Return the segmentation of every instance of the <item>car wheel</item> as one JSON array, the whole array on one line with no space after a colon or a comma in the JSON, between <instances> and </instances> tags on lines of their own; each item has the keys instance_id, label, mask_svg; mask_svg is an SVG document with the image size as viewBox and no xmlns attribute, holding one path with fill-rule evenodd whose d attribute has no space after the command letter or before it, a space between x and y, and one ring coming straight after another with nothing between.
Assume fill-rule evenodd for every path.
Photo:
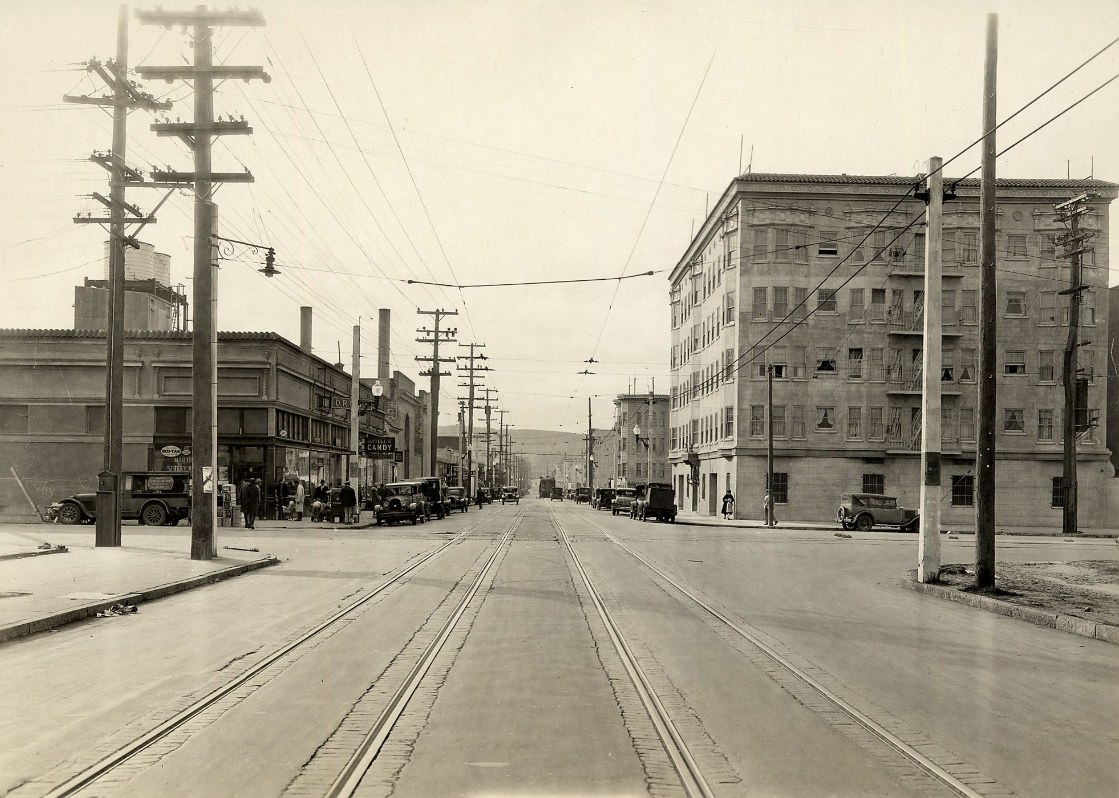
<instances>
[{"instance_id":1,"label":"car wheel","mask_svg":"<svg viewBox=\"0 0 1119 798\"><path fill-rule=\"evenodd\" d=\"M162 505L153 503L145 506L141 512L140 520L145 524L151 526L161 526L165 523L167 516L166 510Z\"/></svg>"},{"instance_id":2,"label":"car wheel","mask_svg":"<svg viewBox=\"0 0 1119 798\"><path fill-rule=\"evenodd\" d=\"M910 532L916 532L919 528L919 518L916 518L911 521L902 527L903 531Z\"/></svg>"},{"instance_id":3,"label":"car wheel","mask_svg":"<svg viewBox=\"0 0 1119 798\"><path fill-rule=\"evenodd\" d=\"M83 520L83 513L77 506L71 503L65 503L59 509L57 519L59 523L69 525L77 524Z\"/></svg>"},{"instance_id":4,"label":"car wheel","mask_svg":"<svg viewBox=\"0 0 1119 798\"><path fill-rule=\"evenodd\" d=\"M874 519L869 513L865 513L857 517L855 524L856 529L860 531L867 531L871 530L874 524Z\"/></svg>"}]
</instances>

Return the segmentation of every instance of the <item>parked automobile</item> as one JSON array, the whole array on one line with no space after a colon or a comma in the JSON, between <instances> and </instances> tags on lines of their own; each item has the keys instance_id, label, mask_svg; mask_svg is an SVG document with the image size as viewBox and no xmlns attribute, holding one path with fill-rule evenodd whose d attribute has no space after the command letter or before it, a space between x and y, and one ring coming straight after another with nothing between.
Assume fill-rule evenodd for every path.
<instances>
[{"instance_id":1,"label":"parked automobile","mask_svg":"<svg viewBox=\"0 0 1119 798\"><path fill-rule=\"evenodd\" d=\"M471 499L467 496L465 487L457 486L446 487L445 496L446 509L448 513L455 510L467 513Z\"/></svg>"},{"instance_id":2,"label":"parked automobile","mask_svg":"<svg viewBox=\"0 0 1119 798\"><path fill-rule=\"evenodd\" d=\"M191 482L189 472L130 472L122 475L120 485L120 510L122 519L136 519L140 524L152 526L175 525L190 517L191 497ZM63 499L47 507L48 518L64 524L93 523L96 519L96 492L83 492Z\"/></svg>"},{"instance_id":3,"label":"parked automobile","mask_svg":"<svg viewBox=\"0 0 1119 798\"><path fill-rule=\"evenodd\" d=\"M373 507L377 525L389 525L405 521L409 521L414 525L427 519L422 485L416 480L385 484L387 495L380 498L380 502Z\"/></svg>"},{"instance_id":4,"label":"parked automobile","mask_svg":"<svg viewBox=\"0 0 1119 798\"><path fill-rule=\"evenodd\" d=\"M602 510L611 510L613 500L615 493L615 489L609 488L600 488L595 490L595 496L592 500L592 505L595 509Z\"/></svg>"},{"instance_id":5,"label":"parked automobile","mask_svg":"<svg viewBox=\"0 0 1119 798\"><path fill-rule=\"evenodd\" d=\"M424 497L425 517L427 521L433 516L439 519L443 519L447 513L441 477L420 477L414 481L420 484L422 493Z\"/></svg>"},{"instance_id":6,"label":"parked automobile","mask_svg":"<svg viewBox=\"0 0 1119 798\"><path fill-rule=\"evenodd\" d=\"M635 488L626 487L616 489L615 495L611 504L611 513L616 516L620 513L629 514L637 498L637 492Z\"/></svg>"},{"instance_id":7,"label":"parked automobile","mask_svg":"<svg viewBox=\"0 0 1119 798\"><path fill-rule=\"evenodd\" d=\"M517 487L509 485L501 488L500 496L502 505L509 501L519 504L519 491Z\"/></svg>"},{"instance_id":8,"label":"parked automobile","mask_svg":"<svg viewBox=\"0 0 1119 798\"><path fill-rule=\"evenodd\" d=\"M550 496L550 500L559 500L562 502L564 499L564 490L560 487L553 487Z\"/></svg>"},{"instance_id":9,"label":"parked automobile","mask_svg":"<svg viewBox=\"0 0 1119 798\"><path fill-rule=\"evenodd\" d=\"M844 530L855 529L866 532L876 525L896 526L905 531L916 531L919 524L919 511L898 507L896 497L878 494L855 493L842 495L837 513L837 519Z\"/></svg>"},{"instance_id":10,"label":"parked automobile","mask_svg":"<svg viewBox=\"0 0 1119 798\"><path fill-rule=\"evenodd\" d=\"M646 488L645 495L639 510L639 518L643 521L653 518L662 521L675 522L677 511L675 500L675 492L671 485L666 483L651 483Z\"/></svg>"},{"instance_id":11,"label":"parked automobile","mask_svg":"<svg viewBox=\"0 0 1119 798\"><path fill-rule=\"evenodd\" d=\"M591 499L591 488L587 487L579 487L575 489L575 494L574 499L575 503L589 503Z\"/></svg>"}]
</instances>

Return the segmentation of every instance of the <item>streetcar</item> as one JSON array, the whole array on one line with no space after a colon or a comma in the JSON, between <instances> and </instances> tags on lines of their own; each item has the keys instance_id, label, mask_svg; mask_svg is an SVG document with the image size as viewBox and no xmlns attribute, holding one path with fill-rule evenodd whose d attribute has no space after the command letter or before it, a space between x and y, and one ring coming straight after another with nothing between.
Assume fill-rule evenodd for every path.
<instances>
[{"instance_id":1,"label":"streetcar","mask_svg":"<svg viewBox=\"0 0 1119 798\"><path fill-rule=\"evenodd\" d=\"M539 482L539 486L538 497L542 499L550 499L555 485L555 479L542 477Z\"/></svg>"}]
</instances>

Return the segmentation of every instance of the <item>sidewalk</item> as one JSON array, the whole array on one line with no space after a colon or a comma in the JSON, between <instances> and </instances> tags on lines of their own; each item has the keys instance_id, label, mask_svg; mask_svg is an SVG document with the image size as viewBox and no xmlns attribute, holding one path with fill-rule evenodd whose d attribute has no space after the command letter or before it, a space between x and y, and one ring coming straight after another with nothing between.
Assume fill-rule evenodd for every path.
<instances>
[{"instance_id":1,"label":"sidewalk","mask_svg":"<svg viewBox=\"0 0 1119 798\"><path fill-rule=\"evenodd\" d=\"M144 534L142 527L127 527L124 546L95 548L92 527L27 524L0 529L0 630L0 643L108 612L118 604L118 612L155 599L232 577L279 561L265 553L219 546L216 559L205 561L190 560L190 528L181 527L175 536Z\"/></svg>"}]
</instances>

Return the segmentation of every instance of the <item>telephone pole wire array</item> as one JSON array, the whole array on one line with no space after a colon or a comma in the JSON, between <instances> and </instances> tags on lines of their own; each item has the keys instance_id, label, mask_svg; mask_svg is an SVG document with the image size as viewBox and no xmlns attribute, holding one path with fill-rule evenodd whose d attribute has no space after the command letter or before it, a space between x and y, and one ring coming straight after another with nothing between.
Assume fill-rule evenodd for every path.
<instances>
[{"instance_id":1,"label":"telephone pole wire array","mask_svg":"<svg viewBox=\"0 0 1119 798\"><path fill-rule=\"evenodd\" d=\"M190 28L193 34L194 64L181 66L138 66L135 71L146 79L181 80L194 82L194 122L166 121L150 126L157 135L179 137L193 150L194 171L152 170L152 185L171 188L194 187L194 261L193 276L195 316L192 340L193 370L192 491L192 559L209 560L216 556L214 537L217 497L217 387L216 280L217 258L214 251L217 209L213 201L213 183L230 182L251 183L252 173L214 173L211 167L211 139L223 135L250 135L252 130L245 121L214 119L214 80L271 80L260 66L214 66L213 26L262 26L265 20L259 11L219 11L200 6L188 11L138 10L136 14L142 24Z\"/></svg>"},{"instance_id":2,"label":"telephone pole wire array","mask_svg":"<svg viewBox=\"0 0 1119 798\"><path fill-rule=\"evenodd\" d=\"M437 475L438 431L440 376L450 376L450 372L441 371L440 363L454 363L457 359L439 356L439 346L441 342L453 343L458 329L440 330L440 323L445 316L457 316L459 311L448 311L441 309L426 311L417 308L417 314L433 316L433 329L420 328L416 331L426 337L414 339L420 343L429 343L433 345L433 357L416 356L415 361L431 363L431 368L420 372L421 376L431 376L430 392L431 396L431 426L429 446L431 474Z\"/></svg>"},{"instance_id":3,"label":"telephone pole wire array","mask_svg":"<svg viewBox=\"0 0 1119 798\"><path fill-rule=\"evenodd\" d=\"M459 397L460 402L464 402L464 408L466 412L466 461L465 470L467 477L465 483L468 496L473 495L473 469L474 465L473 452L473 412L476 407L475 402L475 392L479 385L477 380L482 379L485 372L491 370L485 365L476 365L476 360L486 361L487 357L483 354L475 354L475 348L485 348L485 344L475 343L466 344L460 343L459 347L469 347L469 355L458 355L457 360L466 362L457 364L456 368L461 375L465 374L467 383L459 383L459 387L467 387L467 397Z\"/></svg>"},{"instance_id":4,"label":"telephone pole wire array","mask_svg":"<svg viewBox=\"0 0 1119 798\"><path fill-rule=\"evenodd\" d=\"M119 11L116 60L103 63L95 59L86 64L87 71L96 73L113 91L112 97L64 96L63 102L113 107L112 149L110 153L94 152L89 159L110 172L109 199L95 192L92 196L109 209L108 218L78 215L73 220L79 224L109 224L109 299L106 326L106 418L104 443L103 474L98 484L95 546L121 546L120 483L123 466L123 373L124 369L125 281L124 246L140 247L135 234L146 224L155 221L154 213L146 217L137 207L126 202L125 190L128 185L143 185L143 177L139 171L126 166L127 133L127 113L131 109L166 110L171 108L171 101L160 102L138 88L128 77L128 10L123 5ZM130 236L124 231L127 217L139 226Z\"/></svg>"}]
</instances>

